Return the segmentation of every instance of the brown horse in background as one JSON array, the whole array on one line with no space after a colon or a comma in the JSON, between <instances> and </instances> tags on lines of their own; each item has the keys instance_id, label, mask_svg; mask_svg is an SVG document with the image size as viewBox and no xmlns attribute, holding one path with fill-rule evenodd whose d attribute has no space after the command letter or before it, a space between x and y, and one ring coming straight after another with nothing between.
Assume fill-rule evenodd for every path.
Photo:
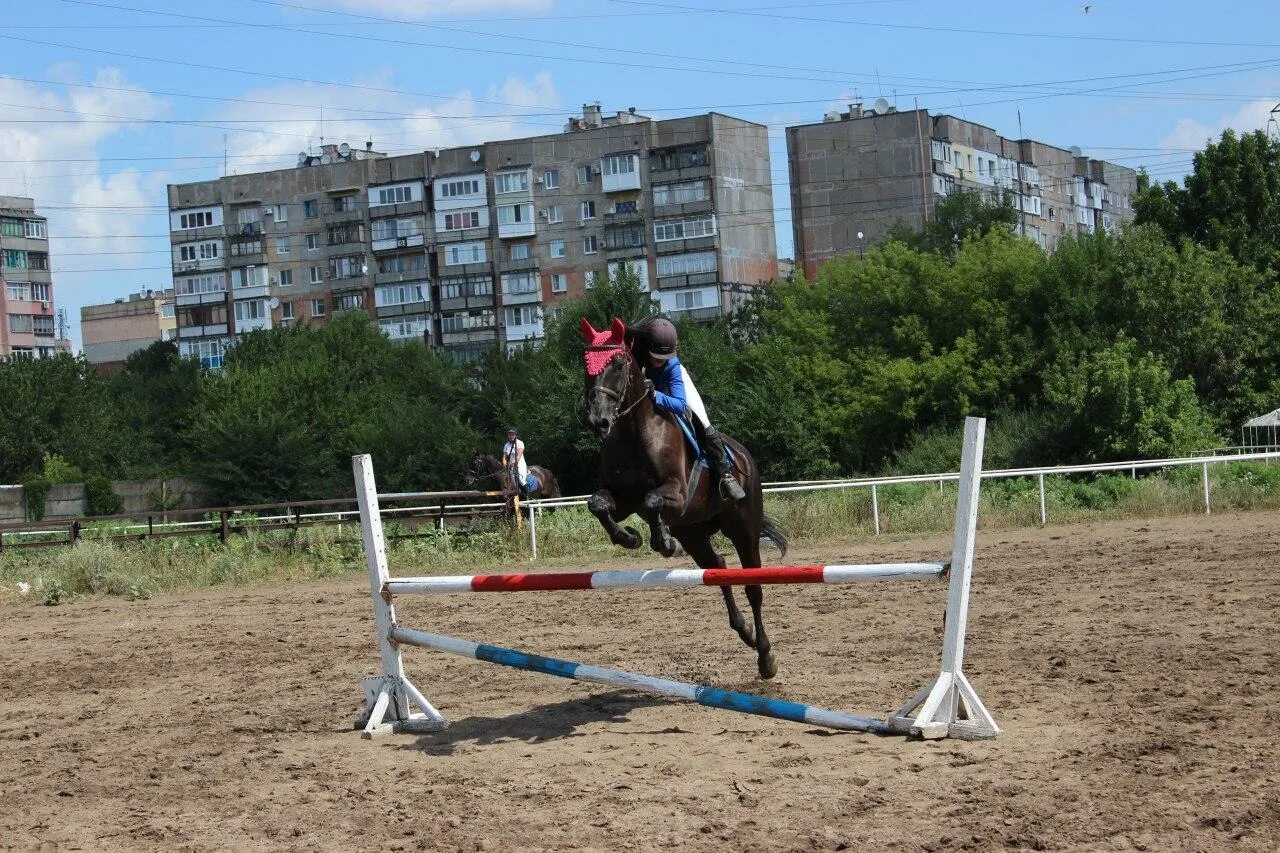
<instances>
[{"instance_id":1,"label":"brown horse in background","mask_svg":"<svg viewBox=\"0 0 1280 853\"><path fill-rule=\"evenodd\" d=\"M584 319L581 326L587 345L585 354L587 421L603 440L599 490L588 499L588 507L616 545L635 550L643 541L634 527L619 527L619 522L636 512L649 524L651 548L666 557L678 556L682 547L702 569L725 568L725 561L710 543L715 533L722 532L730 539L743 567L760 567L760 536L769 537L786 555L787 539L782 530L764 514L760 475L748 450L729 436L723 436L734 458L737 478L746 492L745 500L726 504L719 496L717 478L710 476L690 476L697 461L677 422L655 409L652 393L622 321L615 319L610 330L599 333ZM752 610L754 628L745 623L730 586L721 586L731 625L744 643L757 650L759 675L771 679L778 670L762 620L762 586L746 585L746 594Z\"/></svg>"},{"instance_id":2,"label":"brown horse in background","mask_svg":"<svg viewBox=\"0 0 1280 853\"><path fill-rule=\"evenodd\" d=\"M506 493L513 494L511 480L508 471L497 457L477 451L470 460L464 478L467 485L472 486L491 483L493 488L500 489ZM545 467L531 465L527 468L539 483L539 488L529 493L529 498L561 498L561 490L553 473Z\"/></svg>"}]
</instances>

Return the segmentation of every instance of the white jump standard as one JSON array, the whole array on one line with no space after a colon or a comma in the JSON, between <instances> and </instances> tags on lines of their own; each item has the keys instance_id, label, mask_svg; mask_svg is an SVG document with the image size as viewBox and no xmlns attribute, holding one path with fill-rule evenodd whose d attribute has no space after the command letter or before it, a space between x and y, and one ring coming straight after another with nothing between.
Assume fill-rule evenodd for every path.
<instances>
[{"instance_id":1,"label":"white jump standard","mask_svg":"<svg viewBox=\"0 0 1280 853\"><path fill-rule=\"evenodd\" d=\"M951 563L900 563L841 566L798 566L745 569L689 569L391 578L388 572L379 506L370 456L352 457L384 674L364 679L366 708L359 723L366 737L401 731L423 732L440 730L449 724L404 674L399 645L413 645L483 661L576 680L622 687L719 708L841 729L877 733L906 733L927 738L991 738L1001 732L962 671L964 643L977 516L985 420L971 417L966 420ZM949 586L940 674L888 720L828 710L802 704L562 660L403 627L395 623L393 595L639 589L757 584L838 583L937 577L949 574Z\"/></svg>"}]
</instances>

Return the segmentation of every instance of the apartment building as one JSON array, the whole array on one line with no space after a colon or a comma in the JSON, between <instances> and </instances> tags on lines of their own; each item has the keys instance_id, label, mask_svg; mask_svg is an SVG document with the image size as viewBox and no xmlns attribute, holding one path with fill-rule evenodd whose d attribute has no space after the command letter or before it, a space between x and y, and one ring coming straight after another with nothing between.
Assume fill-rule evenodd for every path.
<instances>
[{"instance_id":1,"label":"apartment building","mask_svg":"<svg viewBox=\"0 0 1280 853\"><path fill-rule=\"evenodd\" d=\"M0 359L46 357L69 349L69 342L58 336L53 284L51 280L47 220L36 212L34 199L22 197L0 196Z\"/></svg>"},{"instance_id":2,"label":"apartment building","mask_svg":"<svg viewBox=\"0 0 1280 853\"><path fill-rule=\"evenodd\" d=\"M1007 139L991 128L948 115L931 115L927 110L897 111L882 99L866 110L861 103L851 104L848 112L829 112L822 122L787 128L796 260L810 277L831 257L852 253L882 238L890 227L899 221L920 229L940 200L958 191L974 191L995 202L1007 198L1018 212L1018 230L1050 252L1065 235L1114 228L1133 217L1131 202L1137 183L1136 170L1084 156L1078 148L1066 149L1029 139Z\"/></svg>"},{"instance_id":3,"label":"apartment building","mask_svg":"<svg viewBox=\"0 0 1280 853\"><path fill-rule=\"evenodd\" d=\"M83 306L80 310L81 322L82 350L87 361L101 375L109 375L121 369L129 356L160 341L174 340L176 336L176 318L174 290L167 289L161 291L143 290L104 304Z\"/></svg>"},{"instance_id":4,"label":"apartment building","mask_svg":"<svg viewBox=\"0 0 1280 853\"><path fill-rule=\"evenodd\" d=\"M734 295L776 277L777 267L766 127L716 114L657 121L630 111L605 116L598 105L587 105L560 133L389 157L372 150L327 145L318 156L303 152L296 168L174 186L169 191L179 341L183 352L216 367L237 333L281 323L322 321L334 313L355 308L367 310L393 339L421 338L461 361L501 345L511 349L542 339L546 312L625 266L635 273L669 313L706 320L732 309Z\"/></svg>"}]
</instances>

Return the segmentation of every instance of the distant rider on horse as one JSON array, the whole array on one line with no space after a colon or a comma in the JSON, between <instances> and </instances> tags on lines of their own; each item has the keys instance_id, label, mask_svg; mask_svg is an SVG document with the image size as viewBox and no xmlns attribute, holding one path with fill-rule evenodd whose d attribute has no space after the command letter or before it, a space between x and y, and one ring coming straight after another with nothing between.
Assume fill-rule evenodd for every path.
<instances>
[{"instance_id":1,"label":"distant rider on horse","mask_svg":"<svg viewBox=\"0 0 1280 853\"><path fill-rule=\"evenodd\" d=\"M645 339L650 362L645 366L645 374L654 391L654 407L677 418L689 417L701 425L703 432L703 445L710 463L720 482L719 492L725 500L736 502L745 498L745 492L735 477L726 453L724 440L710 421L702 401L687 370L677 356L678 334L674 325L666 318L654 317L632 328L633 335Z\"/></svg>"},{"instance_id":2,"label":"distant rider on horse","mask_svg":"<svg viewBox=\"0 0 1280 853\"><path fill-rule=\"evenodd\" d=\"M530 489L528 464L525 457L525 443L519 439L516 427L510 427L507 434L507 443L503 446L502 455L503 468L507 473L508 486L524 500L528 497Z\"/></svg>"}]
</instances>

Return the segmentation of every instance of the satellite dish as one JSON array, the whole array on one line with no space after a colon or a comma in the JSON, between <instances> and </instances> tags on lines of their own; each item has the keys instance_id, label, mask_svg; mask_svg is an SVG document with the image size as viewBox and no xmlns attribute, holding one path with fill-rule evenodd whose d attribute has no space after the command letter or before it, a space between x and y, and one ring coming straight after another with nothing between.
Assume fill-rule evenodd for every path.
<instances>
[{"instance_id":1,"label":"satellite dish","mask_svg":"<svg viewBox=\"0 0 1280 853\"><path fill-rule=\"evenodd\" d=\"M350 156L351 150L350 145L344 142L339 145L338 152L341 157L345 159Z\"/></svg>"},{"instance_id":2,"label":"satellite dish","mask_svg":"<svg viewBox=\"0 0 1280 853\"><path fill-rule=\"evenodd\" d=\"M474 163L478 163L481 158L480 151L476 150L471 151L469 156L471 161Z\"/></svg>"},{"instance_id":3,"label":"satellite dish","mask_svg":"<svg viewBox=\"0 0 1280 853\"><path fill-rule=\"evenodd\" d=\"M327 152L321 155L320 160L321 164L327 165L332 163L332 156Z\"/></svg>"},{"instance_id":4,"label":"satellite dish","mask_svg":"<svg viewBox=\"0 0 1280 853\"><path fill-rule=\"evenodd\" d=\"M309 157L308 152L304 151L298 153L298 165L306 165L308 161Z\"/></svg>"},{"instance_id":5,"label":"satellite dish","mask_svg":"<svg viewBox=\"0 0 1280 853\"><path fill-rule=\"evenodd\" d=\"M885 98L880 97L872 104L872 112L876 114L887 114L890 108L889 102Z\"/></svg>"},{"instance_id":6,"label":"satellite dish","mask_svg":"<svg viewBox=\"0 0 1280 853\"><path fill-rule=\"evenodd\" d=\"M1069 150L1073 157L1079 157L1083 156L1082 149L1078 146L1072 146Z\"/></svg>"},{"instance_id":7,"label":"satellite dish","mask_svg":"<svg viewBox=\"0 0 1280 853\"><path fill-rule=\"evenodd\" d=\"M280 303L279 298L271 297L268 302L269 308L274 309L279 307Z\"/></svg>"}]
</instances>

